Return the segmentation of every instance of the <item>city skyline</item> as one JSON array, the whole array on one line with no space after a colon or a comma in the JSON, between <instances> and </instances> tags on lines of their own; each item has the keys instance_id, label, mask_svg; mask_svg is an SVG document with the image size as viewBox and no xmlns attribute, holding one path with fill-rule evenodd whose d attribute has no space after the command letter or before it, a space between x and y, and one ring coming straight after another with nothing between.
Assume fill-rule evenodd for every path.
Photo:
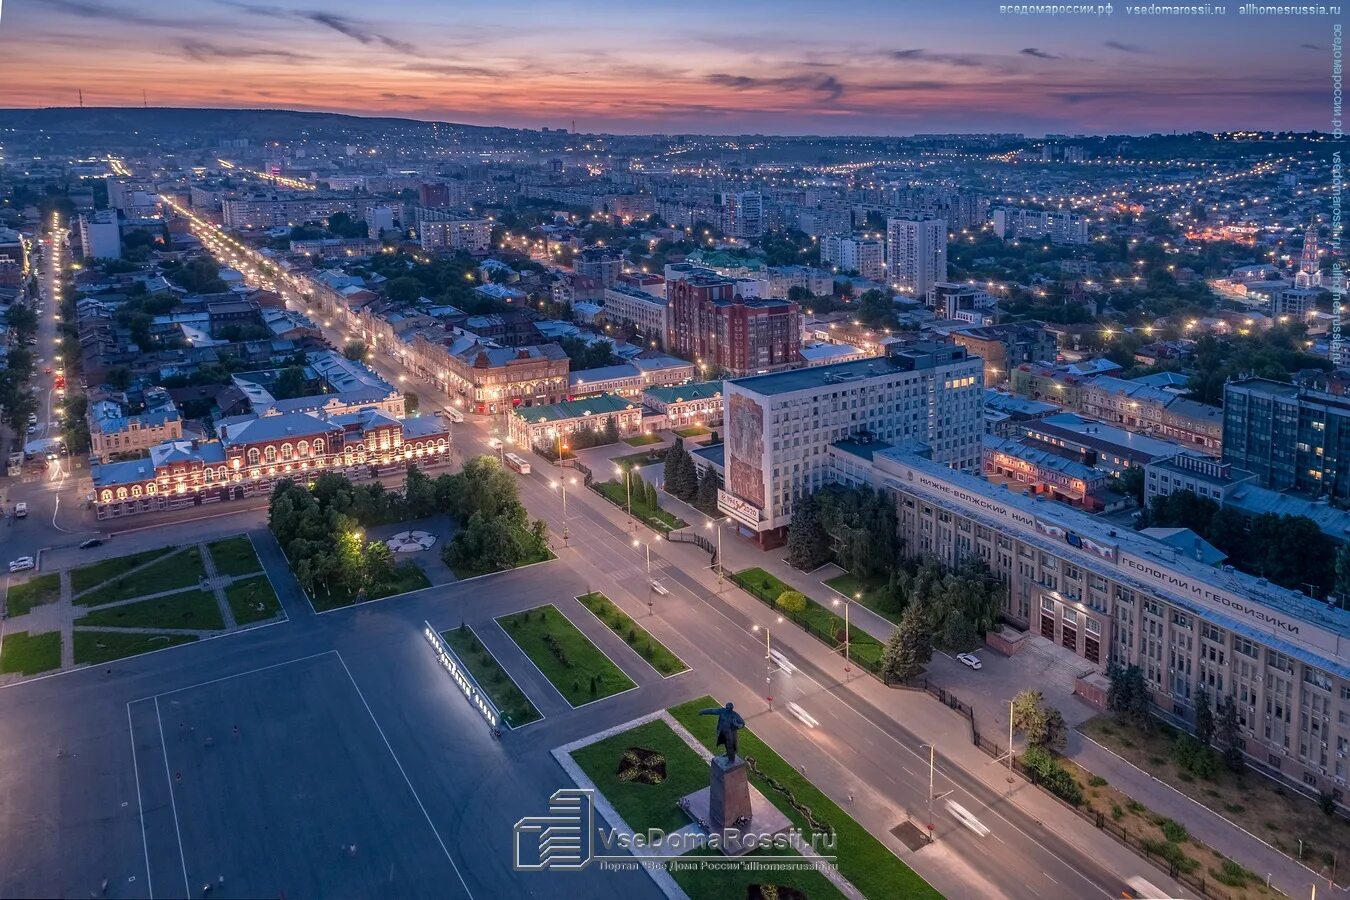
<instances>
[{"instance_id":1,"label":"city skyline","mask_svg":"<svg viewBox=\"0 0 1350 900\"><path fill-rule=\"evenodd\" d=\"M637 10L602 1L577 11L527 0L452 11L418 0L370 16L355 2L330 2L323 10L231 0L188 0L163 13L118 3L53 0L43 4L10 4L1 26L11 49L0 70L12 106L89 106L182 106L283 108L530 128L574 126L585 132L639 133L896 134L991 131L1097 133L1253 129L1308 131L1328 126L1324 78L1330 66L1330 36L1319 18L1213 17L1047 17L999 15L996 6L967 1L911 10L874 2L851 3L845 15L822 21L817 4L749 2L728 10L705 3ZM134 53L99 53L117 42Z\"/></svg>"}]
</instances>

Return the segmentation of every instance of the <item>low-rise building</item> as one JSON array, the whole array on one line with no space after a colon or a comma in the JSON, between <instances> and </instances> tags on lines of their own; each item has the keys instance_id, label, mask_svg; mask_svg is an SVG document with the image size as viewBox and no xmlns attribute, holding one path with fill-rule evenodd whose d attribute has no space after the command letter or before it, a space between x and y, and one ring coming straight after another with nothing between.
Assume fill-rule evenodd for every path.
<instances>
[{"instance_id":1,"label":"low-rise building","mask_svg":"<svg viewBox=\"0 0 1350 900\"><path fill-rule=\"evenodd\" d=\"M1075 459L1065 457L1029 444L986 434L983 439L983 470L986 476L1008 480L1014 489L1022 490L1030 495L1042 496L1095 512L1106 508L1109 475Z\"/></svg>"},{"instance_id":2,"label":"low-rise building","mask_svg":"<svg viewBox=\"0 0 1350 900\"><path fill-rule=\"evenodd\" d=\"M620 439L642 432L642 407L630 400L613 394L601 394L596 396L537 406L516 408L510 415L509 428L510 437L516 445L534 449L547 450L560 443L566 448L570 436L581 431L603 433L612 423Z\"/></svg>"},{"instance_id":3,"label":"low-rise building","mask_svg":"<svg viewBox=\"0 0 1350 900\"><path fill-rule=\"evenodd\" d=\"M92 460L104 461L115 455L142 455L156 444L183 438L183 420L173 400L163 390L147 391L145 410L135 414L127 414L122 404L114 400L100 400L89 405L88 420L91 444L90 455Z\"/></svg>"},{"instance_id":4,"label":"low-rise building","mask_svg":"<svg viewBox=\"0 0 1350 900\"><path fill-rule=\"evenodd\" d=\"M719 381L693 382L672 386L649 387L643 391L642 398L645 407L664 418L665 427L673 429L694 426L716 426L721 424L723 419L723 382Z\"/></svg>"}]
</instances>

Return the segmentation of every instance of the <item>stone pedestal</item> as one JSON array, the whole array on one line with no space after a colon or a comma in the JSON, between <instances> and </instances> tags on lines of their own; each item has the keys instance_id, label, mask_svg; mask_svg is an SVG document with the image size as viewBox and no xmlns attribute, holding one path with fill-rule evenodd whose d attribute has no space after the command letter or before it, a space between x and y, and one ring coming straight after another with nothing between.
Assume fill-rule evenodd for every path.
<instances>
[{"instance_id":1,"label":"stone pedestal","mask_svg":"<svg viewBox=\"0 0 1350 900\"><path fill-rule=\"evenodd\" d=\"M763 846L763 841L788 829L791 821L748 781L748 766L743 758L729 764L723 755L711 759L710 785L684 797L686 811L695 822L706 828L708 834L717 838L716 849L729 856L738 856Z\"/></svg>"},{"instance_id":2,"label":"stone pedestal","mask_svg":"<svg viewBox=\"0 0 1350 900\"><path fill-rule=\"evenodd\" d=\"M709 791L709 813L707 821L712 830L719 831L734 825L741 819L749 819L752 814L747 763L742 756L729 764L725 756L716 756L710 761L711 773Z\"/></svg>"}]
</instances>

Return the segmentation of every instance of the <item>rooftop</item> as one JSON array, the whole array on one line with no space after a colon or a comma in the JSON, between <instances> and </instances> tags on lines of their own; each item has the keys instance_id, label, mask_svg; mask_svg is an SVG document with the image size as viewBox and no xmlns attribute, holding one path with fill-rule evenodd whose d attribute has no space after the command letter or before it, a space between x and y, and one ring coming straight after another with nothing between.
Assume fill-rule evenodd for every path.
<instances>
[{"instance_id":1,"label":"rooftop","mask_svg":"<svg viewBox=\"0 0 1350 900\"><path fill-rule=\"evenodd\" d=\"M767 396L823 388L827 386L943 365L969 358L963 348L923 342L893 347L886 356L734 379L731 383L752 392Z\"/></svg>"},{"instance_id":2,"label":"rooftop","mask_svg":"<svg viewBox=\"0 0 1350 900\"><path fill-rule=\"evenodd\" d=\"M636 404L626 399L613 394L600 394L592 397L546 405L516 408L512 413L529 424L537 424L543 422L560 421L591 416L620 412L636 408Z\"/></svg>"},{"instance_id":3,"label":"rooftop","mask_svg":"<svg viewBox=\"0 0 1350 900\"><path fill-rule=\"evenodd\" d=\"M723 381L692 382L675 386L657 386L646 388L643 393L663 403L671 403L710 399L721 396L723 389Z\"/></svg>"},{"instance_id":4,"label":"rooftop","mask_svg":"<svg viewBox=\"0 0 1350 900\"><path fill-rule=\"evenodd\" d=\"M1077 442L1088 448L1117 453L1131 453L1152 458L1175 455L1183 449L1180 445L1140 434L1071 413L1062 413L1041 419L1024 427L1029 435L1064 439Z\"/></svg>"}]
</instances>

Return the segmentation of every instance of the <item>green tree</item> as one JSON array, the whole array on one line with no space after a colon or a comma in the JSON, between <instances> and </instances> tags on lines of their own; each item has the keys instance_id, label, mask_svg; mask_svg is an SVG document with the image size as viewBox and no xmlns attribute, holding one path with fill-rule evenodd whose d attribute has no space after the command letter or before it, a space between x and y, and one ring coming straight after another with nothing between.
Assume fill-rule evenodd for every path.
<instances>
[{"instance_id":1,"label":"green tree","mask_svg":"<svg viewBox=\"0 0 1350 900\"><path fill-rule=\"evenodd\" d=\"M885 645L882 657L882 677L887 683L907 681L920 673L931 659L932 651L932 642L927 623L917 605L911 605L904 614Z\"/></svg>"},{"instance_id":2,"label":"green tree","mask_svg":"<svg viewBox=\"0 0 1350 900\"><path fill-rule=\"evenodd\" d=\"M1058 709L1046 705L1042 693L1037 690L1023 690L1013 698L1011 712L1013 729L1024 735L1028 746L1043 748L1057 752L1063 750L1067 739L1067 725Z\"/></svg>"},{"instance_id":3,"label":"green tree","mask_svg":"<svg viewBox=\"0 0 1350 900\"><path fill-rule=\"evenodd\" d=\"M125 366L117 366L108 371L106 379L108 385L117 391L126 391L130 389L132 382L132 374L129 368Z\"/></svg>"},{"instance_id":4,"label":"green tree","mask_svg":"<svg viewBox=\"0 0 1350 900\"><path fill-rule=\"evenodd\" d=\"M1337 552L1335 562L1335 571L1336 575L1335 590L1339 605L1343 608L1350 607L1350 544L1343 544Z\"/></svg>"},{"instance_id":5,"label":"green tree","mask_svg":"<svg viewBox=\"0 0 1350 900\"><path fill-rule=\"evenodd\" d=\"M392 552L383 541L371 541L366 544L363 555L363 568L364 584L368 591L373 593L378 591L393 581L395 576L395 569Z\"/></svg>"},{"instance_id":6,"label":"green tree","mask_svg":"<svg viewBox=\"0 0 1350 900\"><path fill-rule=\"evenodd\" d=\"M1110 681L1107 698L1107 706L1124 721L1139 730L1145 732L1151 731L1150 703L1147 686L1142 670L1138 665L1123 666L1113 662L1108 668L1108 677Z\"/></svg>"},{"instance_id":7,"label":"green tree","mask_svg":"<svg viewBox=\"0 0 1350 900\"><path fill-rule=\"evenodd\" d=\"M1133 498L1138 506L1144 506L1145 484L1145 475L1143 466L1128 466L1116 476L1115 481L1117 490L1126 495Z\"/></svg>"},{"instance_id":8,"label":"green tree","mask_svg":"<svg viewBox=\"0 0 1350 900\"><path fill-rule=\"evenodd\" d=\"M718 475L713 466L706 466L698 477L697 488L694 505L708 515L718 515L718 493L721 486Z\"/></svg>"},{"instance_id":9,"label":"green tree","mask_svg":"<svg viewBox=\"0 0 1350 900\"><path fill-rule=\"evenodd\" d=\"M802 571L812 571L828 561L831 554L829 536L821 525L819 507L814 495L800 499L795 505L789 527L787 557L789 564Z\"/></svg>"},{"instance_id":10,"label":"green tree","mask_svg":"<svg viewBox=\"0 0 1350 900\"><path fill-rule=\"evenodd\" d=\"M415 302L422 295L423 285L421 281L415 278L404 276L389 280L383 287L384 294L391 300L397 303L406 304Z\"/></svg>"},{"instance_id":11,"label":"green tree","mask_svg":"<svg viewBox=\"0 0 1350 900\"><path fill-rule=\"evenodd\" d=\"M368 353L367 345L363 342L359 341L351 341L344 345L343 352L344 356L350 360L359 362L364 361Z\"/></svg>"},{"instance_id":12,"label":"green tree","mask_svg":"<svg viewBox=\"0 0 1350 900\"><path fill-rule=\"evenodd\" d=\"M799 616L805 612L807 607L807 598L800 592L793 590L789 590L781 593L775 600L776 607L791 616Z\"/></svg>"},{"instance_id":13,"label":"green tree","mask_svg":"<svg viewBox=\"0 0 1350 900\"><path fill-rule=\"evenodd\" d=\"M1195 695L1195 737L1204 747L1208 748L1213 740L1215 732L1215 719L1209 693L1205 686L1200 686Z\"/></svg>"},{"instance_id":14,"label":"green tree","mask_svg":"<svg viewBox=\"0 0 1350 900\"><path fill-rule=\"evenodd\" d=\"M698 487L697 474L691 456L684 446L682 439L677 437L674 444L666 454L664 466L666 491L676 497L686 502L691 502L696 496Z\"/></svg>"},{"instance_id":15,"label":"green tree","mask_svg":"<svg viewBox=\"0 0 1350 900\"><path fill-rule=\"evenodd\" d=\"M290 399L305 396L308 391L308 384L303 367L296 365L292 365L282 370L272 388L271 392L275 398L279 400Z\"/></svg>"},{"instance_id":16,"label":"green tree","mask_svg":"<svg viewBox=\"0 0 1350 900\"><path fill-rule=\"evenodd\" d=\"M405 391L403 396L405 401L405 411L407 415L416 415L420 406L420 398L417 393L409 391Z\"/></svg>"},{"instance_id":17,"label":"green tree","mask_svg":"<svg viewBox=\"0 0 1350 900\"><path fill-rule=\"evenodd\" d=\"M1244 769L1244 761L1241 746L1240 721L1235 701L1231 695L1226 695L1220 705L1215 729L1217 738L1222 750L1225 764L1232 772L1239 773Z\"/></svg>"}]
</instances>

